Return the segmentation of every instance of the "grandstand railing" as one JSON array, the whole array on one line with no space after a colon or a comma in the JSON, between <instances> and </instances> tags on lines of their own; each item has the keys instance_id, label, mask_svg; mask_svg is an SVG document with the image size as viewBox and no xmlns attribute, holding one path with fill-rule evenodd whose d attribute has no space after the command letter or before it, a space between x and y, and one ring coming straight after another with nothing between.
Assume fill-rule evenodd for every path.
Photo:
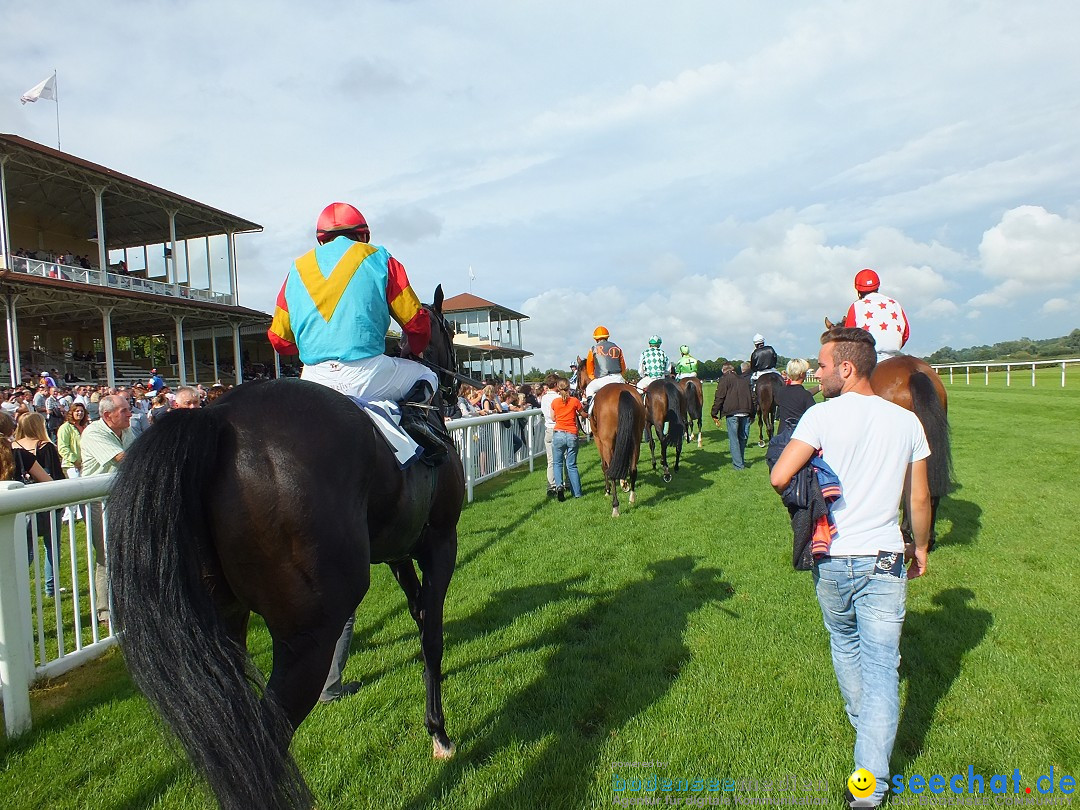
<instances>
[{"instance_id":1,"label":"grandstand railing","mask_svg":"<svg viewBox=\"0 0 1080 810\"><path fill-rule=\"evenodd\" d=\"M1037 368L1051 368L1060 367L1060 386L1064 388L1066 384L1066 370L1069 365L1075 366L1080 365L1080 359L1065 359L1060 360L997 362L984 363L976 362L948 364L933 364L932 366L943 378L947 376L948 384L954 384L961 371L965 384L971 385L971 372L974 368L977 374L981 369L985 385L989 386L992 369L996 375L1005 372L1005 386L1011 386L1011 381L1014 370L1026 378L1030 369L1030 383L1033 388L1036 384Z\"/></svg>"},{"instance_id":2,"label":"grandstand railing","mask_svg":"<svg viewBox=\"0 0 1080 810\"><path fill-rule=\"evenodd\" d=\"M137 275L105 271L105 286L111 288L129 290L174 298L178 297L190 300L232 305L232 297L228 294L193 288L183 284L174 284L143 278ZM12 270L30 275L94 285L102 285L102 275L100 270L77 267L61 264L56 262L16 256L12 258Z\"/></svg>"},{"instance_id":3,"label":"grandstand railing","mask_svg":"<svg viewBox=\"0 0 1080 810\"><path fill-rule=\"evenodd\" d=\"M87 526L90 503L105 501L112 483L112 474L26 486L18 482L0 482L0 686L6 730L9 738L31 729L29 690L35 680L59 675L104 653L117 642L111 627L97 624L96 615L92 529L79 530L77 525ZM536 457L544 455L544 418L539 409L520 412L456 419L447 424L464 464L468 501L473 501L475 485L527 463L533 471ZM44 542L51 542L59 583L68 587L51 598L45 597ZM27 525L39 513L56 514L59 519L42 521L49 523L47 541L33 538L34 560L30 560Z\"/></svg>"}]
</instances>

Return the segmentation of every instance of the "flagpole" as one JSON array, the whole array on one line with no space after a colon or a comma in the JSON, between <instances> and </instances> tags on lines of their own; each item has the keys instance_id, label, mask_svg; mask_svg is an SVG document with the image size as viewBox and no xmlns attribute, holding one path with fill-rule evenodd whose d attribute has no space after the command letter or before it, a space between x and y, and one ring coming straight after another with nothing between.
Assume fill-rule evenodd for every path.
<instances>
[{"instance_id":1,"label":"flagpole","mask_svg":"<svg viewBox=\"0 0 1080 810\"><path fill-rule=\"evenodd\" d=\"M54 99L56 107L56 119L58 151L61 151L59 108L59 95L58 88L57 71L54 69L54 91L55 97Z\"/></svg>"}]
</instances>

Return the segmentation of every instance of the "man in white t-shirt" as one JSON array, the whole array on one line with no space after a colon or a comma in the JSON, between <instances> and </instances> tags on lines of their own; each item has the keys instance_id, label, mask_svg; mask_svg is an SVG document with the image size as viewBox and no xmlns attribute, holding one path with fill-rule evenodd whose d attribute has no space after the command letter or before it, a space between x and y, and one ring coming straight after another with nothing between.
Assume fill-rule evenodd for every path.
<instances>
[{"instance_id":1,"label":"man in white t-shirt","mask_svg":"<svg viewBox=\"0 0 1080 810\"><path fill-rule=\"evenodd\" d=\"M822 335L818 375L827 401L807 409L771 473L771 482L779 493L818 451L838 477L844 494L830 506L837 532L825 556L815 560L814 579L817 596L830 637L833 664L849 718L856 731L854 770L865 768L876 777L874 793L858 801L860 807L878 807L891 777L889 762L899 718L899 642L904 619L907 581L926 572L930 524L930 501L925 460L930 454L923 429L915 415L875 395L868 380L877 360L873 336L859 328L833 328ZM897 518L901 496L907 494L915 545L908 570L904 572L905 546Z\"/></svg>"},{"instance_id":2,"label":"man in white t-shirt","mask_svg":"<svg viewBox=\"0 0 1080 810\"><path fill-rule=\"evenodd\" d=\"M557 493L554 474L553 433L555 422L551 405L553 400L559 396L556 390L558 376L550 373L545 379L545 390L540 399L540 406L545 422L545 449L547 460L547 475L548 487L547 494L549 498L554 498Z\"/></svg>"}]
</instances>

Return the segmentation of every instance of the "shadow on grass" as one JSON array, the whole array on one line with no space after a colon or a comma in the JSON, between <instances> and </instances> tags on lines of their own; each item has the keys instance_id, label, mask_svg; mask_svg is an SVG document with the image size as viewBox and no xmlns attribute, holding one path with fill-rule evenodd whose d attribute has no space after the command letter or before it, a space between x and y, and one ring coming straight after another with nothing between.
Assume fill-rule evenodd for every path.
<instances>
[{"instance_id":1,"label":"shadow on grass","mask_svg":"<svg viewBox=\"0 0 1080 810\"><path fill-rule=\"evenodd\" d=\"M954 493L945 497L940 501L937 517L938 522L943 518L949 519L951 525L948 534L937 536L937 545L946 544L969 545L975 541L981 529L982 507L973 502L960 499L955 497L955 493L961 489L961 485L956 485Z\"/></svg>"},{"instance_id":2,"label":"shadow on grass","mask_svg":"<svg viewBox=\"0 0 1080 810\"><path fill-rule=\"evenodd\" d=\"M651 564L647 578L611 592L590 596L590 607L516 649L539 652L553 648L543 675L508 700L462 739L458 755L423 792L404 804L411 809L435 806L450 793L464 788L470 773L496 759L500 753L527 750L536 753L515 783L503 785L483 806L487 808L535 807L538 797L565 797L581 805L596 777L598 755L609 738L665 695L691 656L682 640L689 616L704 605L728 599L733 591L716 568L695 568L695 558L686 556ZM575 580L514 590L491 601L491 615L481 614L456 624L449 633L456 638L476 637L503 623L508 599L525 600L513 609L518 615L529 605L581 595Z\"/></svg>"},{"instance_id":3,"label":"shadow on grass","mask_svg":"<svg viewBox=\"0 0 1080 810\"><path fill-rule=\"evenodd\" d=\"M993 624L992 613L969 604L976 596L969 588L950 588L939 593L931 599L937 609L907 613L901 640L901 677L908 680L907 697L898 728L893 764L897 772L905 772L911 762L920 756L938 704L948 693L961 671L964 656L979 645Z\"/></svg>"}]
</instances>

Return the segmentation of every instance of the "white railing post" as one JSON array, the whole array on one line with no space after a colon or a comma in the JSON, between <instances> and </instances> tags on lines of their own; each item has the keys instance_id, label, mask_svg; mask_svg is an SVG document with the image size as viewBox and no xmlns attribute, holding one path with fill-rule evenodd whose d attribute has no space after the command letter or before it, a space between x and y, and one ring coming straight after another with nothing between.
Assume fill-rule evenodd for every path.
<instances>
[{"instance_id":1,"label":"white railing post","mask_svg":"<svg viewBox=\"0 0 1080 810\"><path fill-rule=\"evenodd\" d=\"M1011 364L1006 364L1006 383L1007 387L1011 387ZM989 366L986 367L989 368Z\"/></svg>"},{"instance_id":2,"label":"white railing post","mask_svg":"<svg viewBox=\"0 0 1080 810\"><path fill-rule=\"evenodd\" d=\"M467 500L470 504L474 498L473 484L475 477L475 468L473 462L473 440L474 430L472 426L465 427L465 469L467 496Z\"/></svg>"},{"instance_id":3,"label":"white railing post","mask_svg":"<svg viewBox=\"0 0 1080 810\"><path fill-rule=\"evenodd\" d=\"M0 515L0 685L2 689L6 732L9 739L28 731L32 724L29 695L29 686L32 679L34 666L32 628L25 521L25 516L18 514ZM4 490L23 488L22 483L5 483Z\"/></svg>"},{"instance_id":4,"label":"white railing post","mask_svg":"<svg viewBox=\"0 0 1080 810\"><path fill-rule=\"evenodd\" d=\"M1032 387L1035 387L1036 381L1036 374L1035 376L1036 367L1035 363L1032 363Z\"/></svg>"},{"instance_id":5,"label":"white railing post","mask_svg":"<svg viewBox=\"0 0 1080 810\"><path fill-rule=\"evenodd\" d=\"M534 421L535 415L530 414L527 421L526 436L527 444L526 449L529 461L529 471L532 472L535 470L533 447L534 449Z\"/></svg>"},{"instance_id":6,"label":"white railing post","mask_svg":"<svg viewBox=\"0 0 1080 810\"><path fill-rule=\"evenodd\" d=\"M1065 362L1061 362L1061 387L1064 388L1065 386L1066 364Z\"/></svg>"}]
</instances>

